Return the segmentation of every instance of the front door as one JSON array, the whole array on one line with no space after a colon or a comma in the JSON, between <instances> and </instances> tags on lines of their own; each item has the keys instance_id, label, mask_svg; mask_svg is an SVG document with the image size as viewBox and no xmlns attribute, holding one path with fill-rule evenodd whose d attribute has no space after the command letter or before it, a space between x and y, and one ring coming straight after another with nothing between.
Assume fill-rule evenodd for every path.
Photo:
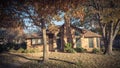
<instances>
[{"instance_id":1,"label":"front door","mask_svg":"<svg viewBox=\"0 0 120 68\"><path fill-rule=\"evenodd\" d=\"M49 51L53 51L53 39L51 37L49 40Z\"/></svg>"},{"instance_id":2,"label":"front door","mask_svg":"<svg viewBox=\"0 0 120 68\"><path fill-rule=\"evenodd\" d=\"M61 39L59 38L57 38L57 49L60 49L61 47Z\"/></svg>"}]
</instances>

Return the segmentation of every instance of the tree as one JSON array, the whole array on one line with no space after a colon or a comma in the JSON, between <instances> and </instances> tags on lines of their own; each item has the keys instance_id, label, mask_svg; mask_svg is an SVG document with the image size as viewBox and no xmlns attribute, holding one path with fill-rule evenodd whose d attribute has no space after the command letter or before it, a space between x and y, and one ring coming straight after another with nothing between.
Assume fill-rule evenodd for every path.
<instances>
[{"instance_id":1,"label":"tree","mask_svg":"<svg viewBox=\"0 0 120 68\"><path fill-rule=\"evenodd\" d=\"M37 0L36 1L32 1L33 4L34 2L35 12L38 14L37 17L38 18L42 19L42 22L37 21L39 22L34 22L35 24L39 26L40 23L42 23L42 26L45 25L45 21L46 22L50 23L50 19L49 18L51 17L56 19L59 20L61 19L57 16L57 14L60 10L61 11L65 12L66 14L64 18L67 24L68 20L69 22L70 20L69 16L71 15L71 18L73 16L79 18L80 17L84 17L80 15L82 14L81 11L83 9L77 8L77 10L76 8L76 7L80 7L79 4L80 3L85 2L82 0L73 0L75 1L71 0L56 0L58 1L54 0L39 0L41 1ZM42 30L43 32L44 46L44 52L43 53L44 57L44 61L47 61L48 58L47 53L46 43L46 39L45 36L46 38L45 34L46 36L45 32L46 34L45 29L46 31L45 27L41 28L44 30ZM74 12L75 8L76 10L76 12L75 10ZM71 10L72 8L72 12ZM77 11L78 10L80 11ZM71 13L73 14L70 14Z\"/></svg>"},{"instance_id":2,"label":"tree","mask_svg":"<svg viewBox=\"0 0 120 68\"><path fill-rule=\"evenodd\" d=\"M104 42L105 50L104 54L107 54L112 55L113 54L112 49L113 41L118 32L120 28L120 17L119 19L120 15L119 17L120 13L120 7L119 9L120 5L118 3L120 2L118 0L112 1L107 1L103 0L99 1L95 0L92 0L90 3L90 5L94 8L92 12L97 15L96 16L96 17L98 21L100 28L102 32L102 37Z\"/></svg>"},{"instance_id":3,"label":"tree","mask_svg":"<svg viewBox=\"0 0 120 68\"><path fill-rule=\"evenodd\" d=\"M17 24L16 21L20 20L19 21L22 21L23 22L23 20L24 18L29 18L33 20L34 25L39 26L41 28L41 27L44 27L42 28L43 29L43 34L44 36L43 36L43 39L44 39L44 49L48 49L46 48L46 38L45 38L46 36L45 35L46 35L46 32L45 32L46 30L45 29L47 28L44 26L45 25L45 22L50 22L50 19L49 19L50 17L55 18L58 11L63 11L66 12L69 11L69 9L71 9L74 8L75 9L79 5L79 3L81 3L84 2L84 0L75 0L73 1L73 0L66 0L64 1L64 0L58 0L56 1L56 0L24 0L24 1L23 0L18 0L17 2L16 0L13 1L13 0L9 0L8 2L7 0L1 0L1 3L0 3L1 4L0 7L2 10L0 10L1 13L0 19L1 19L1 24L0 25L1 27L4 27L7 28L7 27L11 27L11 28L20 26L20 25L23 26L24 24L20 22L20 23L18 23L18 26ZM45 53L46 53L45 50L44 51L43 53L45 57ZM14 23L12 23L13 21L15 21ZM43 59L46 60L47 58ZM5 21L8 21L8 22L5 22ZM9 22L9 21L12 21L12 22ZM69 14L66 14L69 15ZM8 18L6 19L6 18ZM32 13L33 12L33 13ZM77 14L77 13L76 13ZM9 19L9 20L8 19ZM22 24L22 25L21 25Z\"/></svg>"},{"instance_id":4,"label":"tree","mask_svg":"<svg viewBox=\"0 0 120 68\"><path fill-rule=\"evenodd\" d=\"M17 10L18 6L15 6L15 2L8 1L2 0L1 0L0 5L1 3L0 8L0 29L6 29L4 30L8 33L6 33L4 38L7 39L7 44L9 42L13 42L13 39L18 39L23 38L20 36L23 36L23 31L22 31L24 27L24 24L21 20L19 14L20 16L20 13L18 9ZM16 13L17 12L19 13Z\"/></svg>"}]
</instances>

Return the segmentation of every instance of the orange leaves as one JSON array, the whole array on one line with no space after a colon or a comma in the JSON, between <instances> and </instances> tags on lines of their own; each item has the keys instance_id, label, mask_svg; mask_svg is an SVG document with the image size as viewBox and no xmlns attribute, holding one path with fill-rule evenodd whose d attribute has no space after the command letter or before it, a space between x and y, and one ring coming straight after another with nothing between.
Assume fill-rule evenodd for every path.
<instances>
[{"instance_id":1,"label":"orange leaves","mask_svg":"<svg viewBox=\"0 0 120 68\"><path fill-rule=\"evenodd\" d=\"M79 5L85 3L86 0L44 0L42 1L43 0L39 1L37 2L39 3L35 2L34 4L36 9L38 10L39 7L39 12L42 13L41 16L43 14L44 16L44 13L48 14L52 14L56 12L57 10L61 10L66 12L70 10L69 9L75 8ZM81 15L78 17L82 17L85 15L82 13L77 13L77 15ZM33 0L33 2L34 2L34 1ZM46 1L47 1L47 2L46 3ZM38 4L39 4L39 5L38 6ZM46 6L47 6L47 7L46 8Z\"/></svg>"}]
</instances>

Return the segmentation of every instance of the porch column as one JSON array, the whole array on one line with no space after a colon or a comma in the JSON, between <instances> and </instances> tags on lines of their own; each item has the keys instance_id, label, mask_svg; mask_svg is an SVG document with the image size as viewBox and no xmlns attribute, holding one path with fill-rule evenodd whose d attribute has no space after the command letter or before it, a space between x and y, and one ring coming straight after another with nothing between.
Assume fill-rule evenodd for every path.
<instances>
[{"instance_id":1,"label":"porch column","mask_svg":"<svg viewBox=\"0 0 120 68\"><path fill-rule=\"evenodd\" d=\"M75 31L74 29L71 29L72 40L73 48L76 48L76 42Z\"/></svg>"},{"instance_id":2,"label":"porch column","mask_svg":"<svg viewBox=\"0 0 120 68\"><path fill-rule=\"evenodd\" d=\"M76 38L73 38L73 48L76 48L76 43L75 45L76 41Z\"/></svg>"},{"instance_id":3,"label":"porch column","mask_svg":"<svg viewBox=\"0 0 120 68\"><path fill-rule=\"evenodd\" d=\"M53 41L53 49L55 50L57 47L57 36L58 32L54 34Z\"/></svg>"},{"instance_id":4,"label":"porch column","mask_svg":"<svg viewBox=\"0 0 120 68\"><path fill-rule=\"evenodd\" d=\"M96 38L93 38L93 42L94 48L98 48L97 45L97 43Z\"/></svg>"},{"instance_id":5,"label":"porch column","mask_svg":"<svg viewBox=\"0 0 120 68\"><path fill-rule=\"evenodd\" d=\"M27 47L28 50L32 45L32 40L30 39L26 39Z\"/></svg>"},{"instance_id":6,"label":"porch column","mask_svg":"<svg viewBox=\"0 0 120 68\"><path fill-rule=\"evenodd\" d=\"M83 49L85 45L86 47L85 39L83 34L80 35L81 41L81 46Z\"/></svg>"}]
</instances>

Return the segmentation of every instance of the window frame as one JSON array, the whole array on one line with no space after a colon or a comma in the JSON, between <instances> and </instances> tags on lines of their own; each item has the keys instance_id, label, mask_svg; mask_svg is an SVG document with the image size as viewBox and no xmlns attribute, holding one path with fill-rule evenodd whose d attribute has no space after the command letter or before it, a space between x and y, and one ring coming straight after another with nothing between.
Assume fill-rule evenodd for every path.
<instances>
[{"instance_id":1,"label":"window frame","mask_svg":"<svg viewBox=\"0 0 120 68\"><path fill-rule=\"evenodd\" d=\"M31 44L34 45L41 45L42 43L42 39L38 38L32 38L31 40Z\"/></svg>"},{"instance_id":2,"label":"window frame","mask_svg":"<svg viewBox=\"0 0 120 68\"><path fill-rule=\"evenodd\" d=\"M89 48L94 48L94 38L88 38L89 46Z\"/></svg>"}]
</instances>

